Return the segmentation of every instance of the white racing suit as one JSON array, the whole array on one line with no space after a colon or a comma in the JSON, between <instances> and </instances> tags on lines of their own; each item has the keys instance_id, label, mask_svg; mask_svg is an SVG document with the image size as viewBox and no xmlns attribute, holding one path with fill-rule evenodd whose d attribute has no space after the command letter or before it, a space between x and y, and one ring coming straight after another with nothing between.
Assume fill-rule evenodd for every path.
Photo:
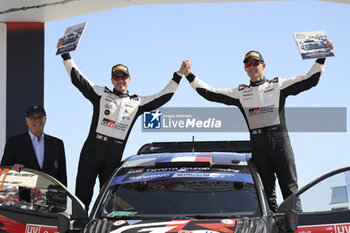
<instances>
[{"instance_id":1,"label":"white racing suit","mask_svg":"<svg viewBox=\"0 0 350 233\"><path fill-rule=\"evenodd\" d=\"M264 79L257 82L251 82L250 85L241 85L237 88L229 89L219 89L213 88L204 83L197 77L191 73L186 77L195 91L208 100L238 107L242 113L245 119L249 129L252 146L252 159L256 166L261 177L271 210L276 212L277 206L275 188L275 173L276 173L282 193L284 199L298 190L296 169L295 165L294 156L286 127L284 106L286 98L290 95L296 95L301 92L309 89L317 84L324 69L324 63L325 59L318 59L308 73L303 76L298 76L286 79L280 78L275 78L271 80Z\"/></svg>"},{"instance_id":2,"label":"white racing suit","mask_svg":"<svg viewBox=\"0 0 350 233\"><path fill-rule=\"evenodd\" d=\"M124 94L119 92L115 89L111 90L106 87L98 86L87 79L79 70L71 58L69 54L64 54L63 56L65 66L72 82L80 91L93 105L93 113L92 120L88 137L83 146L80 157L77 177L76 180L76 195L85 205L87 210L93 194L93 188L98 174L101 188L115 169L119 166L126 143L131 129L136 120L143 112L153 110L159 108L171 99L177 88L181 79L180 75L174 73L173 77L165 88L158 93L150 96L143 96Z\"/></svg>"}]
</instances>

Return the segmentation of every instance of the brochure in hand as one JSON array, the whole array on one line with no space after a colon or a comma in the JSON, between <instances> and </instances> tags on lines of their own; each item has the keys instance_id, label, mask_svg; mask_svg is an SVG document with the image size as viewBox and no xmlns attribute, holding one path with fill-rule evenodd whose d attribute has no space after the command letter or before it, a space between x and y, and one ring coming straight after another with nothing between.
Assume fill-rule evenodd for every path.
<instances>
[{"instance_id":1,"label":"brochure in hand","mask_svg":"<svg viewBox=\"0 0 350 233\"><path fill-rule=\"evenodd\" d=\"M325 47L326 42L328 41L327 39L326 32L324 31L314 31L310 32L303 32L293 33L294 38L296 42L300 53L302 57L302 59L308 59L321 58L330 57L334 56L334 51L330 49Z\"/></svg>"},{"instance_id":2,"label":"brochure in hand","mask_svg":"<svg viewBox=\"0 0 350 233\"><path fill-rule=\"evenodd\" d=\"M83 33L86 26L87 22L85 22L80 24L69 27L66 30L63 37L64 38L64 42L57 50L56 55L67 53L76 50L78 46Z\"/></svg>"}]
</instances>

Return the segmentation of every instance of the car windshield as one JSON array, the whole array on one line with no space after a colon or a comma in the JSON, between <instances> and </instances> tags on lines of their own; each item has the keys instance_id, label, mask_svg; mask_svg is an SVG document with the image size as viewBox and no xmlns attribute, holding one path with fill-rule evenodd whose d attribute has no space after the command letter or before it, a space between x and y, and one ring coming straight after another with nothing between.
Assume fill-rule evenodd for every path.
<instances>
[{"instance_id":1,"label":"car windshield","mask_svg":"<svg viewBox=\"0 0 350 233\"><path fill-rule=\"evenodd\" d=\"M120 175L115 176L111 183L100 208L98 212L99 217L139 219L144 218L170 218L174 219L189 218L207 218L240 217L245 216L249 217L260 216L261 212L259 203L253 178L248 168L236 166L238 168L215 168L205 167L197 168L193 167L179 168L146 168L130 169L122 171Z\"/></svg>"}]
</instances>

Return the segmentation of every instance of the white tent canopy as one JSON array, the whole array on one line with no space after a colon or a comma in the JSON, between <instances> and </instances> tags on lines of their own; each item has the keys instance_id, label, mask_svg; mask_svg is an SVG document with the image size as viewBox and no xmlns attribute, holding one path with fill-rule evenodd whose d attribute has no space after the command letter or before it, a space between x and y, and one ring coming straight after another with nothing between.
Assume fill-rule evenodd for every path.
<instances>
[{"instance_id":1,"label":"white tent canopy","mask_svg":"<svg viewBox=\"0 0 350 233\"><path fill-rule=\"evenodd\" d=\"M224 2L244 2L255 1L253 0L102 0L100 1L94 0L20 0L1 0L0 11L0 22L46 22L58 20L102 11L134 5L159 4L195 3ZM334 1L328 0L328 2L333 2L350 4L350 0L336 0ZM266 0L254 0L257 1L268 1Z\"/></svg>"}]
</instances>

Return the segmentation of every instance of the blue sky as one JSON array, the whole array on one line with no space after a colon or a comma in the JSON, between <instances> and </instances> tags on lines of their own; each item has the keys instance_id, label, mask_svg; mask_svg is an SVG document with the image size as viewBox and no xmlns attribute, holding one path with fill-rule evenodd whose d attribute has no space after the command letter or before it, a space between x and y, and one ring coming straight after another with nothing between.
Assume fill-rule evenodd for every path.
<instances>
[{"instance_id":1,"label":"blue sky","mask_svg":"<svg viewBox=\"0 0 350 233\"><path fill-rule=\"evenodd\" d=\"M242 64L243 57L247 51L254 49L261 52L266 62L265 76L269 79L279 76L284 78L306 74L313 64L314 60L302 60L292 34L298 32L325 30L335 46L335 57L326 59L325 72L317 86L309 91L287 98L286 107L349 107L350 92L346 86L350 77L348 61L350 49L348 23L350 19L350 5L309 0L311 1L289 1L182 4L141 5L122 8L46 23L45 28L45 106L48 116L45 132L64 140L68 165L68 188L74 192L76 174L80 151L88 133L92 114L92 105L71 83L60 57L55 55L57 42L67 27L86 21L88 23L78 50L71 54L79 68L89 80L99 85L112 87L110 80L110 70L113 65L120 63L128 65L131 75L129 90L131 94L150 95L160 91L170 80L174 71L178 70L183 59L189 59L192 63L192 72L213 87L232 88L249 81ZM350 165L349 148L350 136L348 132L338 133L301 133L291 132L290 136L295 155L300 187L326 172L342 167ZM136 153L139 147L146 143L156 141L177 141L192 140L192 135L197 140L249 140L249 133L149 133L141 132L141 116L135 124L128 141L123 158ZM192 90L187 80L183 79L175 95L164 107L227 107L221 104L208 102Z\"/></svg>"}]
</instances>

